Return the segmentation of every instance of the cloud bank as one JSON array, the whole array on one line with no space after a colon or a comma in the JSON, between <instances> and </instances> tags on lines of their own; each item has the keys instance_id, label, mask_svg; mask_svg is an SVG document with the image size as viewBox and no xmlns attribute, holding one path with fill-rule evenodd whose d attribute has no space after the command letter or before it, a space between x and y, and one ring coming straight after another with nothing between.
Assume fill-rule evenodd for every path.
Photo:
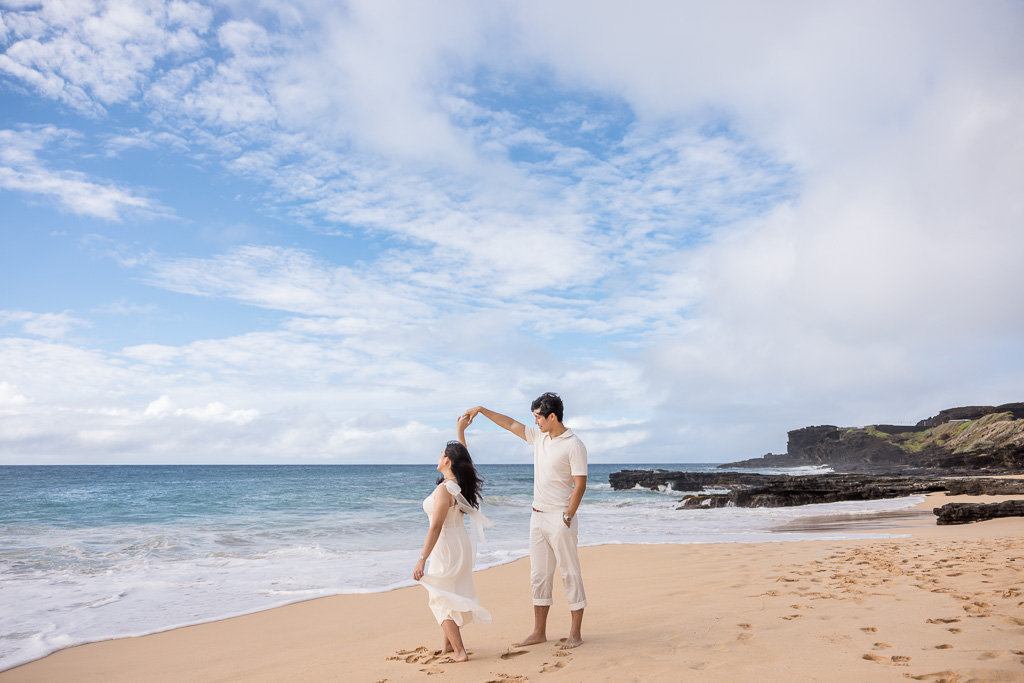
<instances>
[{"instance_id":1,"label":"cloud bank","mask_svg":"<svg viewBox=\"0 0 1024 683\"><path fill-rule=\"evenodd\" d=\"M495 3L309 2L275 4L150 2L9 3L0 15L0 93L51 113L48 120L6 118L0 137L0 201L36 212L60 211L70 240L108 245L110 275L133 283L134 301L96 291L91 305L35 309L9 294L0 341L0 440L11 461L416 461L448 437L458 412L479 402L525 420L530 399L545 390L558 390L600 461L725 461L785 448L785 431L806 425L915 421L951 405L1022 400L1020 256L1024 251L1024 12L1018 3L715 3ZM199 178L240 188L235 199L216 198L209 215L231 214L243 200L268 228L215 229L193 207L188 186L139 182L135 161L196 169ZM493 430L479 425L474 448L485 461L524 461L526 454ZM137 325L128 330L109 321L113 300ZM196 310L216 310L226 320L196 319Z\"/></svg>"}]
</instances>

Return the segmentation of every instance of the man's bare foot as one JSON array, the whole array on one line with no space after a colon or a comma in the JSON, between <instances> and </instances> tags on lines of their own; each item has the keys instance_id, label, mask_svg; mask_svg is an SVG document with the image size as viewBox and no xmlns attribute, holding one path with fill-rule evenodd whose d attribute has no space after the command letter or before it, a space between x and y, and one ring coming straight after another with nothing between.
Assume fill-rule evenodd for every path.
<instances>
[{"instance_id":1,"label":"man's bare foot","mask_svg":"<svg viewBox=\"0 0 1024 683\"><path fill-rule=\"evenodd\" d=\"M537 633L535 632L518 642L512 644L512 647L517 648L546 642L546 633Z\"/></svg>"},{"instance_id":2,"label":"man's bare foot","mask_svg":"<svg viewBox=\"0 0 1024 683\"><path fill-rule=\"evenodd\" d=\"M583 644L582 638L577 636L571 636L565 640L559 649L564 650L572 649L577 647Z\"/></svg>"}]
</instances>

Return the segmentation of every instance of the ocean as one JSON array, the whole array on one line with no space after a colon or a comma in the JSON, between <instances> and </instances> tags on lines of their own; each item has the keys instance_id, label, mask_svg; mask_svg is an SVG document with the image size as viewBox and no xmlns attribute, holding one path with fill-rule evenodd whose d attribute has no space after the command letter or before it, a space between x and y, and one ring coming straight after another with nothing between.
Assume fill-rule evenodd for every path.
<instances>
[{"instance_id":1,"label":"ocean","mask_svg":"<svg viewBox=\"0 0 1024 683\"><path fill-rule=\"evenodd\" d=\"M0 473L0 671L69 646L112 638L136 636L258 611L319 596L387 591L414 584L411 574L428 526L420 504L435 486L436 473L430 465L188 466L3 466ZM907 508L921 498L856 502L773 509L675 510L681 491L611 490L608 474L624 469L714 470L715 464L590 464L587 492L579 512L581 544L758 542L850 537L850 531L778 531L790 523L814 516L844 517ZM483 511L495 524L479 549L477 568L496 566L528 555L527 535L532 491L532 465L479 465L485 481ZM795 470L759 470L764 473L799 472Z\"/></svg>"}]
</instances>

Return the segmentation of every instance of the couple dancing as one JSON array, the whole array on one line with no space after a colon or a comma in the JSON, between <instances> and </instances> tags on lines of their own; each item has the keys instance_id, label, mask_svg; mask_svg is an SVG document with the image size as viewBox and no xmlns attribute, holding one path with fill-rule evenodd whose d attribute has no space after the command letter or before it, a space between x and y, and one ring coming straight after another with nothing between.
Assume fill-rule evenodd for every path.
<instances>
[{"instance_id":1,"label":"couple dancing","mask_svg":"<svg viewBox=\"0 0 1024 683\"><path fill-rule=\"evenodd\" d=\"M469 410L457 420L458 441L449 442L439 458L437 468L441 475L437 487L422 504L431 522L413 577L428 589L428 603L443 632L443 653L452 653L452 660L465 662L468 658L459 627L469 622L490 623L492 617L478 602L471 574L477 539L482 537L482 527L492 525L480 512L480 481L466 446L465 431L479 413L534 447L534 494L530 530L531 583L534 611L534 630L514 647L545 642L548 612L552 603L553 580L556 562L560 568L571 614L571 630L562 650L582 645L581 626L586 601L577 551L578 521L575 516L587 485L587 451L581 440L562 424L564 404L556 394L546 392L531 404L536 427L527 426L511 418L479 406ZM462 514L470 514L473 537L468 536L462 523Z\"/></svg>"}]
</instances>

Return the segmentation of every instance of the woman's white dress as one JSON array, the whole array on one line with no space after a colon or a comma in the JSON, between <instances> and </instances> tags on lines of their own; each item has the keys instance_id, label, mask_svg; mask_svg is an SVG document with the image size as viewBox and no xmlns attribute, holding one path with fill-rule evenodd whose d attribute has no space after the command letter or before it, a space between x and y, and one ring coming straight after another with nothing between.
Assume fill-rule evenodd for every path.
<instances>
[{"instance_id":1,"label":"woman's white dress","mask_svg":"<svg viewBox=\"0 0 1024 683\"><path fill-rule=\"evenodd\" d=\"M469 505L457 484L451 481L445 481L423 501L423 508L429 518L434 512L435 493L443 487L455 498L454 504L449 507L438 539L428 559L427 573L419 580L429 593L428 604L439 624L450 618L460 627L468 623L491 624L491 614L479 604L472 577L475 554L475 539L483 540L482 526L494 526L476 509ZM474 535L472 541L463 523L463 514L470 514Z\"/></svg>"}]
</instances>

